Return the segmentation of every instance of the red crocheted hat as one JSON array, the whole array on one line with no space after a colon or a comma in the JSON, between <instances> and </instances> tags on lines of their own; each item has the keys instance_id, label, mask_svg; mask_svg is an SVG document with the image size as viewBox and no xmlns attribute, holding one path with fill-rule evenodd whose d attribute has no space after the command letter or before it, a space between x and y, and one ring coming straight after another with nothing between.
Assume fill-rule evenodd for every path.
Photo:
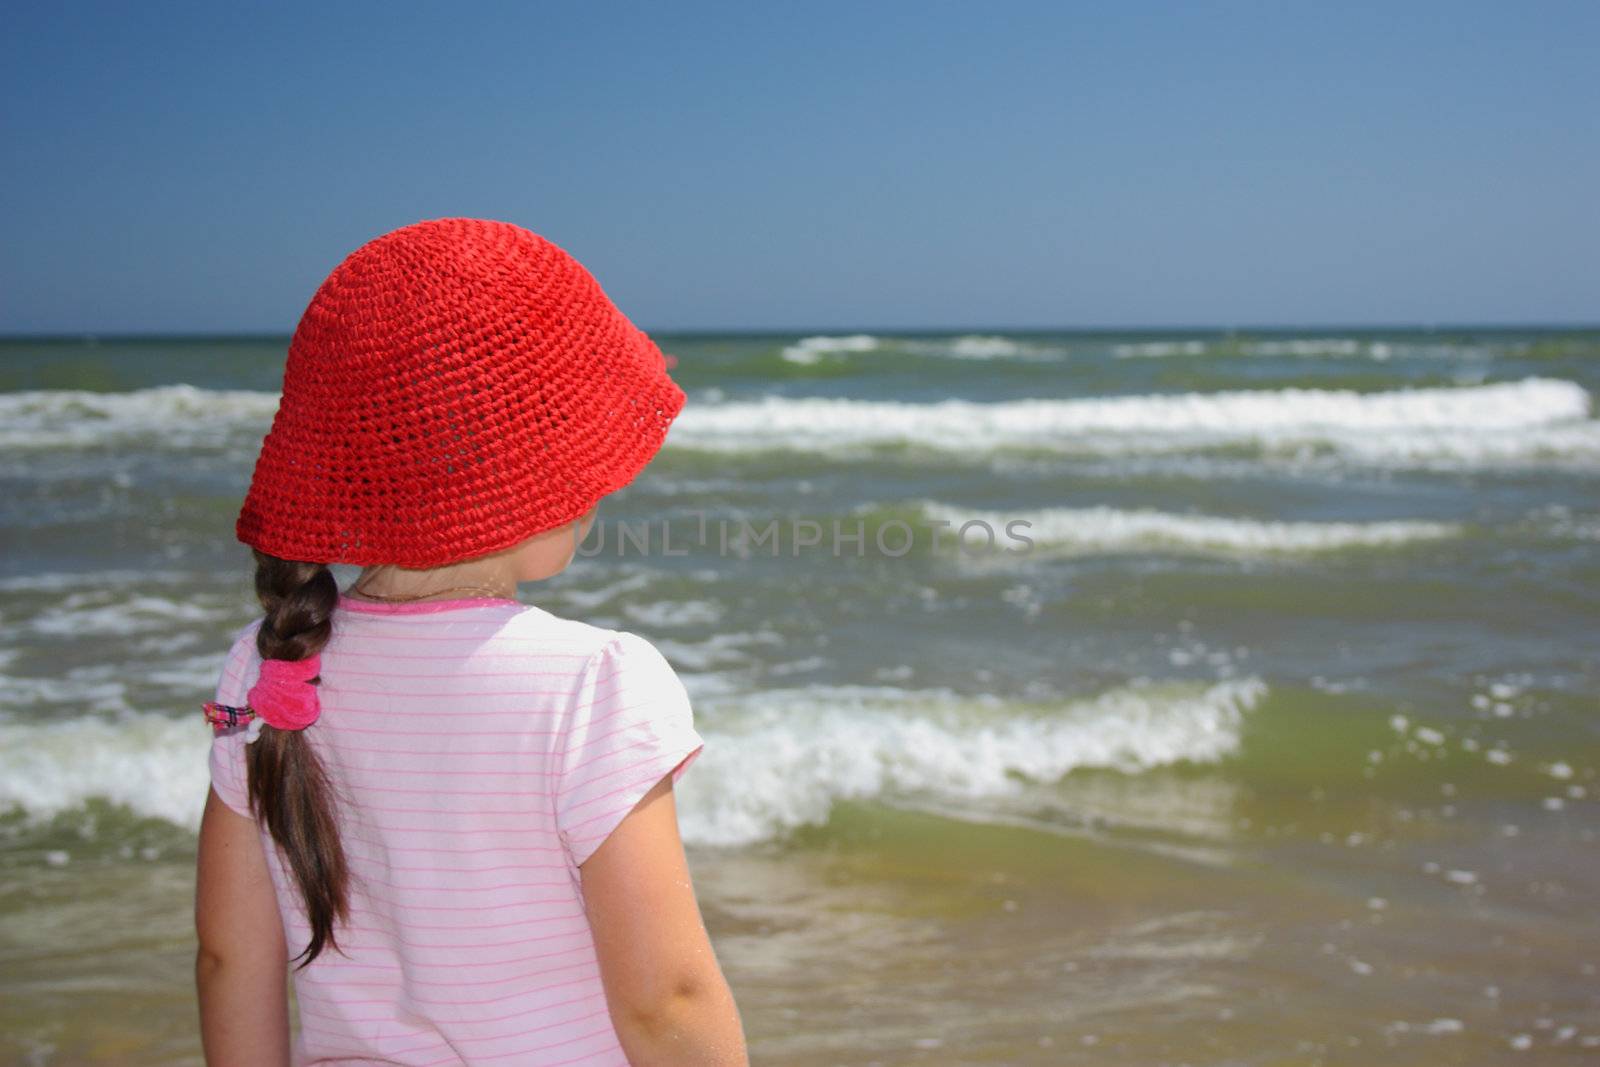
<instances>
[{"instance_id":1,"label":"red crocheted hat","mask_svg":"<svg viewBox=\"0 0 1600 1067\"><path fill-rule=\"evenodd\" d=\"M473 219L439 219L403 227L359 247L334 270L315 293L290 342L280 405L264 441L236 527L238 540L277 557L300 561L428 568L489 554L579 517L605 495L629 483L656 453L687 398L668 374L661 350L616 308L584 267L554 243L515 224Z\"/></svg>"}]
</instances>

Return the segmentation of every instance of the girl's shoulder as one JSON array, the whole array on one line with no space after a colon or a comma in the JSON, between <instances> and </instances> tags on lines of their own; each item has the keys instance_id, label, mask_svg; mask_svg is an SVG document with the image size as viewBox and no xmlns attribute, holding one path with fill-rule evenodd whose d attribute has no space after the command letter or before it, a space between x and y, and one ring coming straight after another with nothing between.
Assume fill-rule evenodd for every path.
<instances>
[{"instance_id":1,"label":"girl's shoulder","mask_svg":"<svg viewBox=\"0 0 1600 1067\"><path fill-rule=\"evenodd\" d=\"M614 636L618 631L579 620L554 614L547 609L531 604L520 604L505 620L506 629L520 633L536 632L546 636L559 638L578 644L602 644Z\"/></svg>"},{"instance_id":2,"label":"girl's shoulder","mask_svg":"<svg viewBox=\"0 0 1600 1067\"><path fill-rule=\"evenodd\" d=\"M505 633L515 637L538 637L548 647L561 649L569 654L580 654L586 659L595 659L603 652L611 656L643 653L646 657L655 649L646 639L632 632L556 615L535 605L524 605L506 621Z\"/></svg>"},{"instance_id":3,"label":"girl's shoulder","mask_svg":"<svg viewBox=\"0 0 1600 1067\"><path fill-rule=\"evenodd\" d=\"M666 657L648 638L630 630L608 627L555 615L537 606L525 605L507 625L507 632L515 636L537 637L537 646L561 655L570 669L577 668L579 684L593 684L610 679L636 681L680 691L683 683ZM519 625L532 628L518 632Z\"/></svg>"}]
</instances>

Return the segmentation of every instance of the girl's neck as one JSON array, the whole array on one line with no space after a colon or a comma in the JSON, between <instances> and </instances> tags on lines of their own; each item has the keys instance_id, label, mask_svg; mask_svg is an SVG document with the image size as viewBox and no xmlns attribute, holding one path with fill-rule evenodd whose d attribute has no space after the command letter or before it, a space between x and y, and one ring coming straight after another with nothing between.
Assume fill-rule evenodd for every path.
<instances>
[{"instance_id":1,"label":"girl's neck","mask_svg":"<svg viewBox=\"0 0 1600 1067\"><path fill-rule=\"evenodd\" d=\"M365 570L345 592L347 596L377 603L415 603L476 598L515 599L516 583L502 573L470 574L458 570L454 573L444 572L405 575L397 580L389 575L374 575Z\"/></svg>"}]
</instances>

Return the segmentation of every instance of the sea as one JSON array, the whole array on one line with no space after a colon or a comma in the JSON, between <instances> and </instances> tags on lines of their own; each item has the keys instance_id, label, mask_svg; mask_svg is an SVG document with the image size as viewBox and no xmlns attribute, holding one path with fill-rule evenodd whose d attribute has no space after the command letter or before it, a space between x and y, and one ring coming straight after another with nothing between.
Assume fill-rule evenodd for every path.
<instances>
[{"instance_id":1,"label":"sea","mask_svg":"<svg viewBox=\"0 0 1600 1067\"><path fill-rule=\"evenodd\" d=\"M655 333L689 399L655 463L600 505L599 522L568 570L519 594L556 613L642 634L666 654L688 687L706 749L676 788L680 823L706 925L739 1007L756 1065L1397 1065L1600 1064L1600 420L1600 329L1429 329ZM200 1065L192 975L195 832L208 782L201 702L212 696L230 632L256 616L249 554L232 525L278 399L286 337L77 338L0 341L0 1063Z\"/></svg>"}]
</instances>

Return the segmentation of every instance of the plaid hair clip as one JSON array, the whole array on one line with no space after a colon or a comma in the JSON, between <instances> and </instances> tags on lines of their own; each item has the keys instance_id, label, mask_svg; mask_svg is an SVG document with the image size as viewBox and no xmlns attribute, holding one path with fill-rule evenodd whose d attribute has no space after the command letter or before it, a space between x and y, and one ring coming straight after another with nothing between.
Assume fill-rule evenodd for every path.
<instances>
[{"instance_id":1,"label":"plaid hair clip","mask_svg":"<svg viewBox=\"0 0 1600 1067\"><path fill-rule=\"evenodd\" d=\"M320 673L320 654L293 661L271 658L262 661L257 682L248 690L246 706L233 706L207 701L202 706L207 720L216 735L237 733L243 725L246 743L255 742L266 724L280 730L302 730L315 721L320 713L320 701L313 681Z\"/></svg>"},{"instance_id":2,"label":"plaid hair clip","mask_svg":"<svg viewBox=\"0 0 1600 1067\"><path fill-rule=\"evenodd\" d=\"M254 741L258 737L264 721L253 708L246 706L230 706L215 702L204 702L203 707L205 720L212 726L214 735L231 735L243 731L247 733L246 742Z\"/></svg>"}]
</instances>

